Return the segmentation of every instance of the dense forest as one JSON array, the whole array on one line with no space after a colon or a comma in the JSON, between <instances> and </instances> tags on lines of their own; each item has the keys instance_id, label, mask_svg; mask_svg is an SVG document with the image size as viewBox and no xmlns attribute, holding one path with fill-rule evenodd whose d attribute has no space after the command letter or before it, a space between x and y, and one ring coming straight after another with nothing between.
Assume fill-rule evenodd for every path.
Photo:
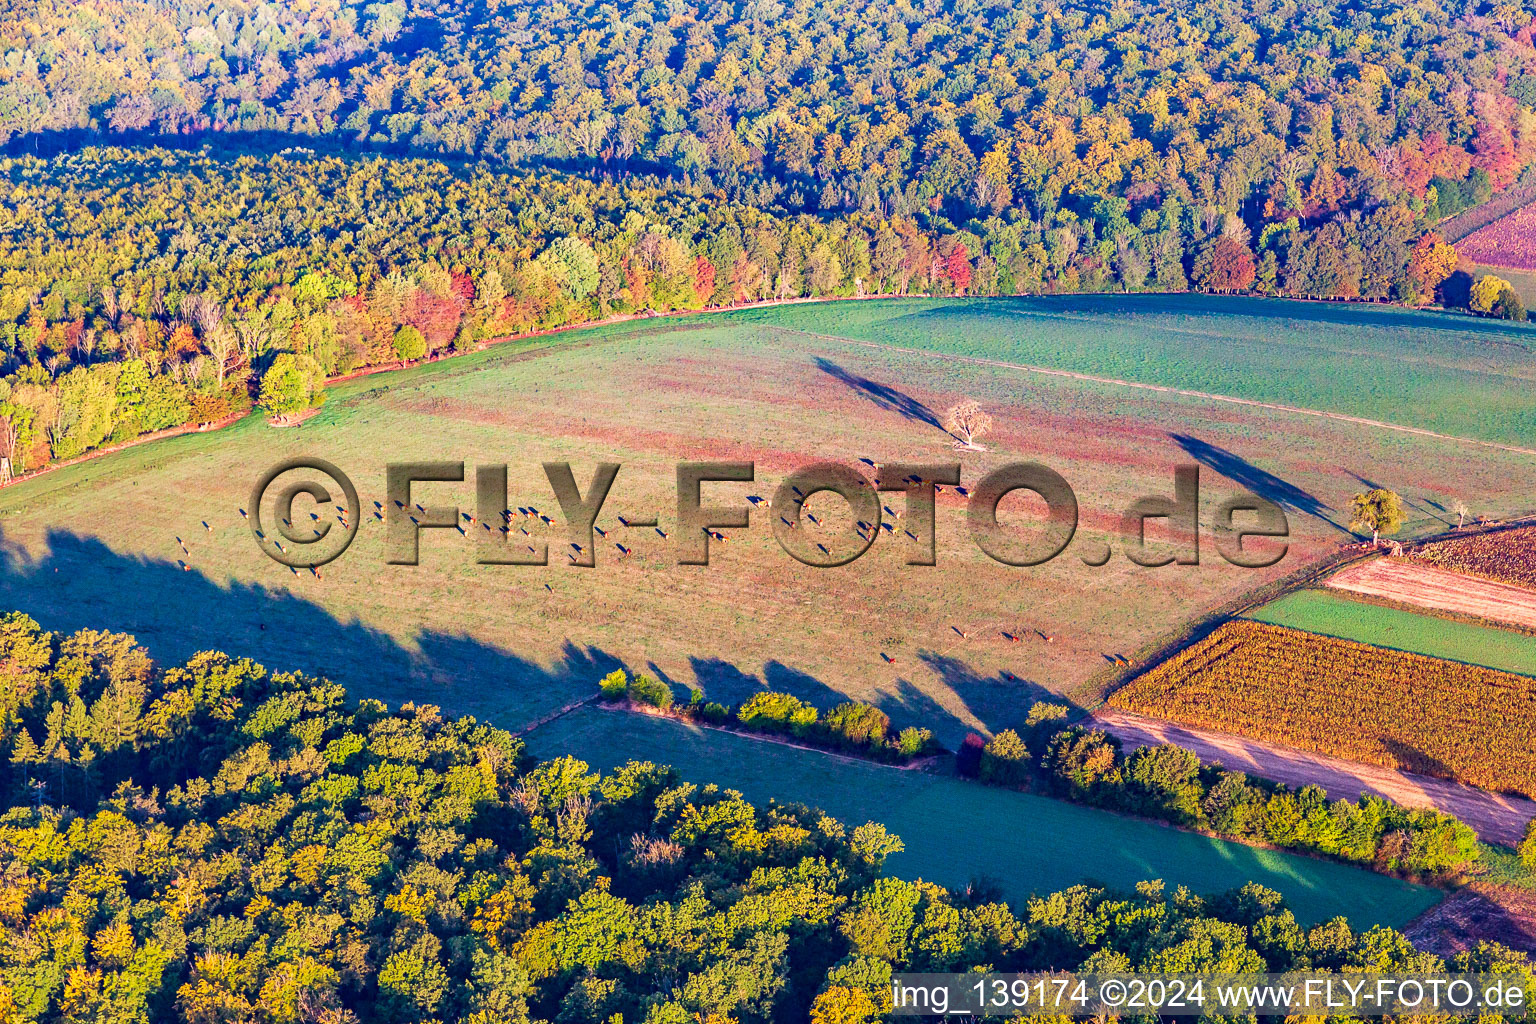
<instances>
[{"instance_id":1,"label":"dense forest","mask_svg":"<svg viewBox=\"0 0 1536 1024\"><path fill-rule=\"evenodd\" d=\"M0 0L0 176L0 453L15 473L169 425L215 422L259 403L280 417L314 404L327 375L472 347L490 337L605 317L806 296L1185 290L1446 303L1517 320L1526 314L1511 287L1454 273L1458 255L1434 230L1442 219L1536 174L1536 16L1519 4L1194 2L817 2L570 4L554 0L253 2L249 0Z\"/></svg>"},{"instance_id":2,"label":"dense forest","mask_svg":"<svg viewBox=\"0 0 1536 1024\"><path fill-rule=\"evenodd\" d=\"M431 1021L685 1024L770 1021L862 1024L883 1018L892 970L1045 969L1181 971L1527 969L1523 955L1486 943L1446 964L1385 927L1355 934L1342 918L1303 928L1274 893L1255 885L1207 897L1149 881L1128 894L1083 886L1009 906L981 879L963 893L885 875L882 863L902 842L874 823L851 828L803 805L755 807L735 792L685 783L668 767L631 762L604 776L568 756L536 764L509 733L429 707L349 700L340 686L211 652L162 670L127 636L89 630L62 637L18 613L0 616L0 747L7 809L0 821L0 1011L8 1021Z\"/></svg>"}]
</instances>

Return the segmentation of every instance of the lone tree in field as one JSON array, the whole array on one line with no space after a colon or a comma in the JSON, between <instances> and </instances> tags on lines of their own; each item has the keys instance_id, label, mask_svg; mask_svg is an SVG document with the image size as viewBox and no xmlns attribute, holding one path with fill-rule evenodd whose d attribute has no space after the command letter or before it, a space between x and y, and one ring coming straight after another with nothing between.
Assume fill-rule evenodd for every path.
<instances>
[{"instance_id":1,"label":"lone tree in field","mask_svg":"<svg viewBox=\"0 0 1536 1024\"><path fill-rule=\"evenodd\" d=\"M1465 517L1469 514L1470 510L1464 501L1458 500L1455 504L1452 510L1458 517L1458 521L1457 530L1461 529L1464 525Z\"/></svg>"},{"instance_id":2,"label":"lone tree in field","mask_svg":"<svg viewBox=\"0 0 1536 1024\"><path fill-rule=\"evenodd\" d=\"M990 415L981 409L980 404L973 400L966 400L952 407L948 411L945 423L945 429L958 439L955 447L982 452L986 449L976 443L977 438L990 431L993 421Z\"/></svg>"},{"instance_id":3,"label":"lone tree in field","mask_svg":"<svg viewBox=\"0 0 1536 1024\"><path fill-rule=\"evenodd\" d=\"M1391 490L1377 488L1357 495L1352 499L1352 512L1351 529L1362 529L1371 531L1373 535L1373 546L1378 546L1381 534L1390 535L1397 532L1404 523L1404 513L1401 498Z\"/></svg>"}]
</instances>

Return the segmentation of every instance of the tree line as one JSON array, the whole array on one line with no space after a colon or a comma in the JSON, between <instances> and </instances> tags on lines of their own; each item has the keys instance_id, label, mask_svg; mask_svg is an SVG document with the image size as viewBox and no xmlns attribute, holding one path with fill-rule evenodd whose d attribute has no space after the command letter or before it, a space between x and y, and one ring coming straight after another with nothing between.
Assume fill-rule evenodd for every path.
<instances>
[{"instance_id":1,"label":"tree line","mask_svg":"<svg viewBox=\"0 0 1536 1024\"><path fill-rule=\"evenodd\" d=\"M1002 731L989 740L970 733L957 758L960 772L996 785L1037 790L1095 806L1158 819L1244 841L1325 855L1411 878L1439 881L1459 878L1481 858L1475 832L1453 816L1431 809L1410 809L1378 796L1362 795L1358 801L1330 799L1322 786L1310 785L1295 789L1214 765L1204 765L1195 753L1170 743L1123 752L1118 739L1098 729L1064 726L1065 706L1037 702L1022 727Z\"/></svg>"},{"instance_id":2,"label":"tree line","mask_svg":"<svg viewBox=\"0 0 1536 1024\"><path fill-rule=\"evenodd\" d=\"M169 425L216 422L260 403L274 416L290 416L318 402L324 379L356 369L473 349L488 338L623 315L802 297L885 294L990 295L1063 291L1184 289L1420 301L1449 290L1457 254L1429 228L1429 214L1395 203L1309 227L1295 214L1268 224L1256 238L1236 213L1214 219L1171 195L1137 210L1123 197L1084 198L1067 220L994 215L953 229L931 213L910 217L857 210L832 215L778 213L654 176L596 179L549 171L516 173L434 160L93 148L64 157L0 159L8 200L0 210L0 454L16 473ZM1519 301L1483 281L1463 301L1508 316Z\"/></svg>"},{"instance_id":3,"label":"tree line","mask_svg":"<svg viewBox=\"0 0 1536 1024\"><path fill-rule=\"evenodd\" d=\"M886 875L882 863L903 845L877 823L851 828L804 805L753 806L734 791L682 782L669 767L632 761L601 775L571 756L535 761L508 732L427 706L350 699L338 685L214 652L161 668L128 636L91 630L61 636L14 612L0 617L0 742L5 803L0 836L0 1008L15 1021L508 1022L868 1024L886 1017L892 971L1084 969L1090 971L1510 971L1531 982L1525 955L1486 941L1446 963L1385 926L1355 933L1342 917L1304 927L1273 892L1256 885L1205 897L1151 880L1126 893L1085 885L1009 905L983 880L960 892Z\"/></svg>"}]
</instances>

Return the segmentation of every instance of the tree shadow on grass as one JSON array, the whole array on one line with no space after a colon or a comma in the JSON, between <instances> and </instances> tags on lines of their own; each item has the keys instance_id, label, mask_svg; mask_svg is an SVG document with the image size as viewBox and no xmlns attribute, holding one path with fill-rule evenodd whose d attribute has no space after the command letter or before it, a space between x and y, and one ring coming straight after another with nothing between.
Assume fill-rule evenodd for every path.
<instances>
[{"instance_id":1,"label":"tree shadow on grass","mask_svg":"<svg viewBox=\"0 0 1536 1024\"><path fill-rule=\"evenodd\" d=\"M1446 526L1453 525L1453 521L1448 517L1449 513L1440 503L1426 498L1417 501L1405 494L1398 495L1406 508L1420 513L1427 519L1432 519ZM1355 471L1341 468L1341 470L1369 490L1379 489L1392 490L1376 480L1365 477Z\"/></svg>"},{"instance_id":2,"label":"tree shadow on grass","mask_svg":"<svg viewBox=\"0 0 1536 1024\"><path fill-rule=\"evenodd\" d=\"M47 629L67 633L84 628L132 633L160 664L177 664L204 650L221 650L233 656L253 658L273 671L299 670L341 683L356 697L374 697L395 705L410 700L440 705L451 714L474 714L511 730L596 691L596 680L622 663L608 652L568 641L551 664L541 664L466 635L434 631L420 632L409 645L358 620L345 621L313 601L284 590L246 582L218 583L173 561L115 552L97 538L54 529L47 534L48 553L34 559L0 535L0 610L21 610Z\"/></svg>"},{"instance_id":3,"label":"tree shadow on grass","mask_svg":"<svg viewBox=\"0 0 1536 1024\"><path fill-rule=\"evenodd\" d=\"M816 357L815 362L817 367L827 374L873 402L881 408L898 414L909 420L926 424L940 430L945 429L935 411L919 400L893 387L876 382L850 371L823 357Z\"/></svg>"},{"instance_id":4,"label":"tree shadow on grass","mask_svg":"<svg viewBox=\"0 0 1536 1024\"><path fill-rule=\"evenodd\" d=\"M678 701L688 699L688 686L653 663L629 667L608 651L567 640L556 657L544 664L463 633L426 630L404 640L354 618L345 619L303 595L257 583L217 581L174 560L116 552L98 538L57 529L48 533L46 554L34 558L0 534L0 611L21 610L52 631L105 630L132 634L162 664L177 664L206 649L252 658L273 671L298 670L343 684L356 697L374 697L392 705L412 701L436 704L452 714L469 714L515 730L596 692L598 679L617 668L648 672L671 686ZM928 727L947 745L957 744L974 726L971 708L992 732L1018 723L1032 701L1047 695L1043 687L1000 676L983 676L959 659L925 653L918 655L960 699L949 708L904 678L870 701L891 716L893 727ZM737 703L764 689L790 693L824 710L851 699L847 693L779 660L768 661L756 675L719 658L694 657L688 660L697 684L711 701Z\"/></svg>"},{"instance_id":5,"label":"tree shadow on grass","mask_svg":"<svg viewBox=\"0 0 1536 1024\"><path fill-rule=\"evenodd\" d=\"M1332 509L1320 499L1298 486L1262 469L1231 451L1184 433L1170 433L1170 437L1189 455L1201 464L1217 472L1257 495L1288 509L1312 516L1340 530L1344 530L1331 516Z\"/></svg>"}]
</instances>

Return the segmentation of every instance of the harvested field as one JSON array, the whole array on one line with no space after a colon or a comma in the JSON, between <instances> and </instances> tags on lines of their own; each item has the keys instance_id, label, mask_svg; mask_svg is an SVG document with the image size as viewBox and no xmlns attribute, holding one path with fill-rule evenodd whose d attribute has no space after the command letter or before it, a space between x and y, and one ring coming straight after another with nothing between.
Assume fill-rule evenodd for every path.
<instances>
[{"instance_id":1,"label":"harvested field","mask_svg":"<svg viewBox=\"0 0 1536 1024\"><path fill-rule=\"evenodd\" d=\"M1536 525L1486 533L1468 537L1434 542L1415 549L1411 555L1414 560L1446 570L1517 586L1536 589Z\"/></svg>"},{"instance_id":2,"label":"harvested field","mask_svg":"<svg viewBox=\"0 0 1536 1024\"><path fill-rule=\"evenodd\" d=\"M1183 296L1093 296L1054 299L829 303L614 324L337 384L318 415L282 431L254 416L223 431L170 438L57 470L0 491L0 606L24 608L50 630L115 625L170 661L210 648L237 649L275 667L305 668L392 703L421 699L517 729L592 693L596 679L621 663L729 703L768 687L827 707L852 697L879 705L898 727L925 725L952 747L969 731L1011 728L1047 690L1076 705L1096 704L1123 669L1198 618L1339 549L1359 479L1381 480L1405 497L1405 539L1442 533L1449 488L1491 515L1515 517L1536 502L1536 458L1493 445L1532 447L1536 330L1408 310ZM960 462L965 485L1010 462L1041 461L1068 479L1080 503L1080 527L1064 557L1029 569L992 562L970 538L964 498L947 489L938 502L935 566L907 566L896 521L863 558L834 570L809 569L780 550L767 512L712 543L709 567L677 564L676 463L688 459L755 461L755 482L707 484L705 502L747 509L749 494L769 497L791 470L822 459L862 468L860 460ZM383 524L365 513L353 546L319 575L297 574L261 554L241 513L260 470L296 454L323 456L353 478L365 507L384 497L385 465L400 460L466 461L466 481L420 484L416 500L474 508L474 465L507 463L510 500L557 511L541 462L568 461L584 490L597 461L623 464L599 519L595 568L571 566L565 526L528 525L551 545L549 566L485 566L455 530L425 530L419 566L386 563ZM1174 465L1200 464L1203 513L1234 492L1255 491L1283 505L1291 521L1288 555L1270 570L1227 565L1204 530L1200 566L1147 569L1130 563L1118 543L1120 512L1141 496L1168 493ZM981 452L960 452L938 423L965 397L979 401L996 422ZM1002 506L1011 528L1028 529L1037 513L1022 494ZM1415 394L1412 408L1381 396Z\"/></svg>"},{"instance_id":3,"label":"harvested field","mask_svg":"<svg viewBox=\"0 0 1536 1024\"><path fill-rule=\"evenodd\" d=\"M1473 578L1426 564L1397 559L1376 559L1347 568L1326 581L1329 587L1431 609L1436 609L1536 629L1536 590Z\"/></svg>"},{"instance_id":4,"label":"harvested field","mask_svg":"<svg viewBox=\"0 0 1536 1024\"><path fill-rule=\"evenodd\" d=\"M1486 789L1536 795L1536 758L1532 758L1532 736L1536 731L1536 679L1245 620L1233 620L1111 695L1110 706L1196 728L1225 732L1392 769L1460 781Z\"/></svg>"}]
</instances>

